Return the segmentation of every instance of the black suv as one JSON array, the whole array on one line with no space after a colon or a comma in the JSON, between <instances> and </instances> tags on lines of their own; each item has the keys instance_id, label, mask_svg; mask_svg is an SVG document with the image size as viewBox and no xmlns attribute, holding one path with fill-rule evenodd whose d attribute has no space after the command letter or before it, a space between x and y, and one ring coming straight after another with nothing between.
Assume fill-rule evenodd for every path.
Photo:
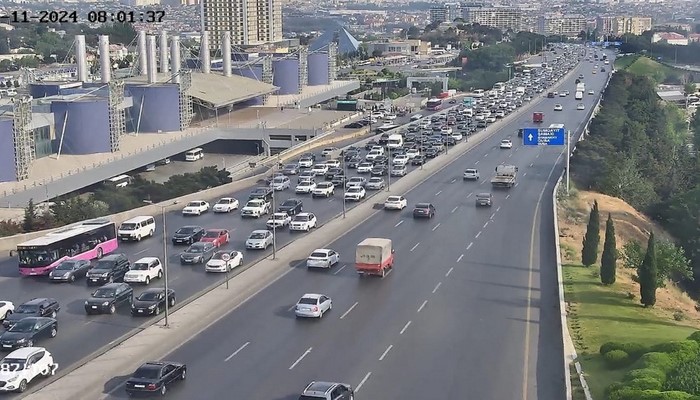
<instances>
[{"instance_id":1,"label":"black suv","mask_svg":"<svg viewBox=\"0 0 700 400\"><path fill-rule=\"evenodd\" d=\"M87 315L96 314L101 314L105 313L112 314L116 312L117 308L125 304L131 305L133 298L133 288L125 283L110 283L100 287L92 293L90 298L85 301L85 310Z\"/></svg>"},{"instance_id":2,"label":"black suv","mask_svg":"<svg viewBox=\"0 0 700 400\"><path fill-rule=\"evenodd\" d=\"M174 245L181 244L185 244L189 245L200 240L204 235L205 231L202 227L198 226L185 226L178 229L173 236L171 240Z\"/></svg>"},{"instance_id":3,"label":"black suv","mask_svg":"<svg viewBox=\"0 0 700 400\"><path fill-rule=\"evenodd\" d=\"M249 196L249 200L256 199L265 199L263 200L271 201L273 194L273 189L269 187L257 187L259 188L254 189Z\"/></svg>"},{"instance_id":4,"label":"black suv","mask_svg":"<svg viewBox=\"0 0 700 400\"><path fill-rule=\"evenodd\" d=\"M106 283L110 283L119 281L123 281L124 276L130 268L130 263L126 255L122 253L117 254L110 254L97 261L95 267L88 272L86 277L88 286L102 285Z\"/></svg>"},{"instance_id":5,"label":"black suv","mask_svg":"<svg viewBox=\"0 0 700 400\"><path fill-rule=\"evenodd\" d=\"M303 203L300 199L290 198L282 203L278 208L276 212L285 212L291 216L295 215L303 210Z\"/></svg>"},{"instance_id":6,"label":"black suv","mask_svg":"<svg viewBox=\"0 0 700 400\"><path fill-rule=\"evenodd\" d=\"M20 305L10 314L3 320L3 326L8 329L23 318L30 317L46 317L55 318L60 308L60 306L57 300L52 298L35 298Z\"/></svg>"}]
</instances>

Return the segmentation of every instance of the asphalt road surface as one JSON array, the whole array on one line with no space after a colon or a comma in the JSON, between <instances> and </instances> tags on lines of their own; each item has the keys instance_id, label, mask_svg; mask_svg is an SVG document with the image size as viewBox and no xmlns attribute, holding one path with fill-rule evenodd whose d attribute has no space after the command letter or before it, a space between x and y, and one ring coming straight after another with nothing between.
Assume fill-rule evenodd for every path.
<instances>
[{"instance_id":1,"label":"asphalt road surface","mask_svg":"<svg viewBox=\"0 0 700 400\"><path fill-rule=\"evenodd\" d=\"M188 363L188 380L169 391L169 399L222 398L273 400L295 399L310 380L325 380L351 383L357 390L357 399L524 399L559 400L564 398L564 375L551 209L551 190L563 167L564 153L562 147L524 147L515 136L516 129L530 124L531 114L520 116L496 134L406 194L410 204L432 201L438 212L431 220L413 220L410 207L400 212L381 211L367 222L351 229L328 246L341 253L341 263L329 271L316 272L305 270L302 259L289 262L292 271L165 358ZM358 277L353 266L355 245L366 237L389 237L395 242L395 270L384 278ZM588 112L575 110L577 102L571 97L541 100L540 110L545 112L545 125L564 122L568 129L580 131ZM474 194L491 190L489 180L496 166L505 163L519 166L519 185L509 190L494 191L493 207L475 207ZM320 320L295 320L292 308L302 294L316 292L332 296L334 309ZM584 62L563 88L572 91L577 73L585 73L587 88L601 91L607 74L590 75L590 66ZM481 172L481 182L462 182L463 169L476 166ZM509 136L516 142L512 150L499 150L498 141ZM123 387L112 387L111 398L125 398ZM594 104L598 96L587 96L584 101L588 108ZM565 111L553 112L554 103L562 103Z\"/></svg>"}]
</instances>

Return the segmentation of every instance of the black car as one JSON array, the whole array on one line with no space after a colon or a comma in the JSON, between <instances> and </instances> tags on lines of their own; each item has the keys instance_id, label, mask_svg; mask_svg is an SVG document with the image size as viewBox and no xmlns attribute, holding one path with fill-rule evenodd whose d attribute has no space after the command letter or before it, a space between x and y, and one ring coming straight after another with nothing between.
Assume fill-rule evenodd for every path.
<instances>
[{"instance_id":1,"label":"black car","mask_svg":"<svg viewBox=\"0 0 700 400\"><path fill-rule=\"evenodd\" d=\"M324 177L326 180L330 180L336 175L344 173L342 172L344 171L340 168L335 167L328 169L329 170L325 173Z\"/></svg>"},{"instance_id":2,"label":"black car","mask_svg":"<svg viewBox=\"0 0 700 400\"><path fill-rule=\"evenodd\" d=\"M389 161L389 159L387 156L381 155L379 156L378 156L372 161L373 165L388 165Z\"/></svg>"},{"instance_id":3,"label":"black car","mask_svg":"<svg viewBox=\"0 0 700 400\"><path fill-rule=\"evenodd\" d=\"M17 348L24 347L33 347L35 343L44 338L52 338L56 337L58 329L58 324L56 319L48 317L27 317L20 320L7 330L0 336L0 349L6 351L10 351Z\"/></svg>"},{"instance_id":4,"label":"black car","mask_svg":"<svg viewBox=\"0 0 700 400\"><path fill-rule=\"evenodd\" d=\"M370 139L365 145L365 150L370 150L372 147L380 145L378 144L380 143L376 140L374 139Z\"/></svg>"},{"instance_id":5,"label":"black car","mask_svg":"<svg viewBox=\"0 0 700 400\"><path fill-rule=\"evenodd\" d=\"M301 158L311 158L311 160L315 162L316 160L316 155L313 153L305 153L301 155Z\"/></svg>"},{"instance_id":6,"label":"black car","mask_svg":"<svg viewBox=\"0 0 700 400\"><path fill-rule=\"evenodd\" d=\"M269 187L259 187L255 189L254 189L249 196L249 200L256 199L260 199L271 200L273 195L273 189Z\"/></svg>"},{"instance_id":7,"label":"black car","mask_svg":"<svg viewBox=\"0 0 700 400\"><path fill-rule=\"evenodd\" d=\"M415 166L424 164L426 160L425 156L421 154L415 157L411 160L411 164Z\"/></svg>"},{"instance_id":8,"label":"black car","mask_svg":"<svg viewBox=\"0 0 700 400\"><path fill-rule=\"evenodd\" d=\"M356 129L361 128L364 126L362 123L358 122L354 122L344 125L344 128L352 129Z\"/></svg>"},{"instance_id":9,"label":"black car","mask_svg":"<svg viewBox=\"0 0 700 400\"><path fill-rule=\"evenodd\" d=\"M150 288L144 291L132 302L131 309L131 314L135 316L141 316L158 315L166 308L166 302L165 289L161 287L156 287L154 288ZM173 289L168 289L168 307L174 307L176 302L176 297Z\"/></svg>"},{"instance_id":10,"label":"black car","mask_svg":"<svg viewBox=\"0 0 700 400\"><path fill-rule=\"evenodd\" d=\"M174 245L180 244L184 244L189 245L198 241L204 236L205 232L204 228L197 226L185 226L178 229L173 236L171 240Z\"/></svg>"},{"instance_id":11,"label":"black car","mask_svg":"<svg viewBox=\"0 0 700 400\"><path fill-rule=\"evenodd\" d=\"M303 202L300 200L295 198L291 198L286 200L277 208L277 212L284 212L291 216L303 211Z\"/></svg>"},{"instance_id":12,"label":"black car","mask_svg":"<svg viewBox=\"0 0 700 400\"><path fill-rule=\"evenodd\" d=\"M60 308L60 306L57 300L52 298L35 298L20 305L14 310L12 314L7 315L3 321L3 326L7 329L22 319L29 317L46 317L55 318Z\"/></svg>"},{"instance_id":13,"label":"black car","mask_svg":"<svg viewBox=\"0 0 700 400\"><path fill-rule=\"evenodd\" d=\"M108 283L95 290L91 295L91 298L85 301L84 307L87 314L103 314L105 313L114 314L119 307L126 303L131 304L133 297L133 288L129 285L125 283Z\"/></svg>"},{"instance_id":14,"label":"black car","mask_svg":"<svg viewBox=\"0 0 700 400\"><path fill-rule=\"evenodd\" d=\"M340 175L336 175L332 178L331 182L334 186L335 187L339 187L345 185L346 180L347 182L347 178L345 175L341 174Z\"/></svg>"},{"instance_id":15,"label":"black car","mask_svg":"<svg viewBox=\"0 0 700 400\"><path fill-rule=\"evenodd\" d=\"M419 203L415 205L413 212L413 218L432 218L435 214L436 208L430 203Z\"/></svg>"},{"instance_id":16,"label":"black car","mask_svg":"<svg viewBox=\"0 0 700 400\"><path fill-rule=\"evenodd\" d=\"M350 150L350 149L343 153L344 160L347 162L348 161L355 157L359 157L360 155L360 150L358 149L354 149Z\"/></svg>"},{"instance_id":17,"label":"black car","mask_svg":"<svg viewBox=\"0 0 700 400\"><path fill-rule=\"evenodd\" d=\"M215 252L216 248L213 243L209 242L197 242L189 246L184 252L180 254L180 263L184 265L185 264L203 264L210 260Z\"/></svg>"},{"instance_id":18,"label":"black car","mask_svg":"<svg viewBox=\"0 0 700 400\"><path fill-rule=\"evenodd\" d=\"M363 159L359 155L353 157L346 161L346 167L350 169L356 169L359 164L363 162Z\"/></svg>"},{"instance_id":19,"label":"black car","mask_svg":"<svg viewBox=\"0 0 700 400\"><path fill-rule=\"evenodd\" d=\"M424 153L425 157L428 158L434 158L438 156L439 155L439 151L438 149L434 147L429 147L431 148L426 149Z\"/></svg>"},{"instance_id":20,"label":"black car","mask_svg":"<svg viewBox=\"0 0 700 400\"><path fill-rule=\"evenodd\" d=\"M120 253L118 254L110 254L97 261L96 265L87 273L86 278L87 286L101 285L114 282L123 281L124 275L130 270L130 263L125 254Z\"/></svg>"},{"instance_id":21,"label":"black car","mask_svg":"<svg viewBox=\"0 0 700 400\"><path fill-rule=\"evenodd\" d=\"M167 394L167 387L176 382L181 381L186 379L187 371L186 365L181 363L163 361L161 362L148 362L139 367L126 382L125 388L126 392L130 395L159 393L161 395Z\"/></svg>"},{"instance_id":22,"label":"black car","mask_svg":"<svg viewBox=\"0 0 700 400\"><path fill-rule=\"evenodd\" d=\"M371 176L387 176L388 174L388 170L385 166L381 165L375 165L371 170Z\"/></svg>"},{"instance_id":23,"label":"black car","mask_svg":"<svg viewBox=\"0 0 700 400\"><path fill-rule=\"evenodd\" d=\"M378 143L380 144L378 145L384 146L388 144L389 134L387 133L383 133L379 138Z\"/></svg>"},{"instance_id":24,"label":"black car","mask_svg":"<svg viewBox=\"0 0 700 400\"><path fill-rule=\"evenodd\" d=\"M49 278L50 282L74 282L76 279L85 277L87 273L92 267L90 261L86 260L64 260L49 273Z\"/></svg>"}]
</instances>

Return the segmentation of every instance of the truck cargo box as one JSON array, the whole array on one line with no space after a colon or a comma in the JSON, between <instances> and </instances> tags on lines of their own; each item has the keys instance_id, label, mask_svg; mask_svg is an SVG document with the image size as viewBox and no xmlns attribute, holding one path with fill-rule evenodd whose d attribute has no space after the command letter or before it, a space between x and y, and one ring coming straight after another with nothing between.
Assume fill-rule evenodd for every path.
<instances>
[{"instance_id":1,"label":"truck cargo box","mask_svg":"<svg viewBox=\"0 0 700 400\"><path fill-rule=\"evenodd\" d=\"M393 249L391 239L379 238L366 238L356 246L356 269L358 273L384 276L387 270L393 268Z\"/></svg>"}]
</instances>

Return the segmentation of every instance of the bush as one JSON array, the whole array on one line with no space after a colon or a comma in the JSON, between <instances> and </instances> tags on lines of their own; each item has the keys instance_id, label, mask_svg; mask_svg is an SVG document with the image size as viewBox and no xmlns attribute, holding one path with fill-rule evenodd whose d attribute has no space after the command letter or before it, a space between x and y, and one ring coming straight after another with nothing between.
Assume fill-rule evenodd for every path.
<instances>
[{"instance_id":1,"label":"bush","mask_svg":"<svg viewBox=\"0 0 700 400\"><path fill-rule=\"evenodd\" d=\"M674 390L681 391L695 395L700 395L700 368L699 359L697 359L682 362L678 364L676 368L668 375L664 388L667 390Z\"/></svg>"},{"instance_id":2,"label":"bush","mask_svg":"<svg viewBox=\"0 0 700 400\"><path fill-rule=\"evenodd\" d=\"M613 350L621 350L628 354L634 361L649 351L648 347L642 344L634 342L623 343L615 342L608 342L601 345L600 350L600 354L603 355Z\"/></svg>"},{"instance_id":3,"label":"bush","mask_svg":"<svg viewBox=\"0 0 700 400\"><path fill-rule=\"evenodd\" d=\"M680 391L664 391L666 392L661 392L658 398L658 400L692 400L696 399L695 397L688 393Z\"/></svg>"},{"instance_id":4,"label":"bush","mask_svg":"<svg viewBox=\"0 0 700 400\"><path fill-rule=\"evenodd\" d=\"M659 400L660 392L656 390L645 390L635 389L627 387L624 387L609 394L608 400Z\"/></svg>"},{"instance_id":5,"label":"bush","mask_svg":"<svg viewBox=\"0 0 700 400\"><path fill-rule=\"evenodd\" d=\"M656 379L652 377L642 377L636 378L631 380L627 382L625 386L630 388L644 390L661 390L663 381Z\"/></svg>"},{"instance_id":6,"label":"bush","mask_svg":"<svg viewBox=\"0 0 700 400\"><path fill-rule=\"evenodd\" d=\"M700 343L700 331L697 331L693 333L687 338L687 340L691 340Z\"/></svg>"},{"instance_id":7,"label":"bush","mask_svg":"<svg viewBox=\"0 0 700 400\"><path fill-rule=\"evenodd\" d=\"M685 340L681 341L674 341L662 343L655 345L651 347L651 351L655 352L668 353L672 353L679 352L696 354L697 355L700 351L700 345L697 341L691 340Z\"/></svg>"},{"instance_id":8,"label":"bush","mask_svg":"<svg viewBox=\"0 0 700 400\"><path fill-rule=\"evenodd\" d=\"M658 369L654 368L644 368L642 369L637 369L630 371L625 375L624 380L626 382L630 382L637 379L651 379L655 380L659 382L661 387L665 383L666 379L666 373ZM651 354L663 354L661 353L648 353Z\"/></svg>"},{"instance_id":9,"label":"bush","mask_svg":"<svg viewBox=\"0 0 700 400\"><path fill-rule=\"evenodd\" d=\"M664 373L668 373L672 371L675 367L677 365L677 361L670 355L665 353L653 352L644 354L641 358L641 365L644 370L651 369L656 369Z\"/></svg>"},{"instance_id":10,"label":"bush","mask_svg":"<svg viewBox=\"0 0 700 400\"><path fill-rule=\"evenodd\" d=\"M603 358L608 368L612 369L616 369L624 367L630 364L632 361L629 355L625 351L621 350L611 350L604 354Z\"/></svg>"}]
</instances>

